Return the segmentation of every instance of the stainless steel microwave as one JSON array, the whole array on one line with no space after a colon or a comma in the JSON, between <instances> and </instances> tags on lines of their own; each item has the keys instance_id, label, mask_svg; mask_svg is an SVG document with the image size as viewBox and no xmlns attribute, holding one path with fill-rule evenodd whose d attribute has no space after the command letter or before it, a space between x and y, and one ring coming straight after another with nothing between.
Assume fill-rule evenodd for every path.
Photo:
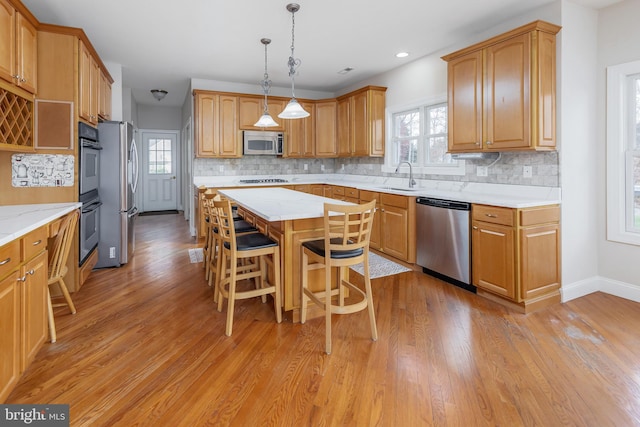
<instances>
[{"instance_id":1,"label":"stainless steel microwave","mask_svg":"<svg viewBox=\"0 0 640 427\"><path fill-rule=\"evenodd\" d=\"M258 131L243 131L243 155L283 155L284 147L284 133L280 132Z\"/></svg>"}]
</instances>

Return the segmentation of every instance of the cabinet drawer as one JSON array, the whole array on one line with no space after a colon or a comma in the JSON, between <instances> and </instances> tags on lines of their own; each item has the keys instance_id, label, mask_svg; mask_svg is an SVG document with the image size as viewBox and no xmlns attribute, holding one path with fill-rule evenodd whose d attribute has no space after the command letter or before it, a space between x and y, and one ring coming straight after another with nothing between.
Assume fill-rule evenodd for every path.
<instances>
[{"instance_id":1,"label":"cabinet drawer","mask_svg":"<svg viewBox=\"0 0 640 427\"><path fill-rule=\"evenodd\" d=\"M41 227L31 232L26 235L21 239L22 243L22 256L24 261L28 260L37 254L46 249L48 236L48 227L44 226L46 227Z\"/></svg>"},{"instance_id":2,"label":"cabinet drawer","mask_svg":"<svg viewBox=\"0 0 640 427\"><path fill-rule=\"evenodd\" d=\"M345 194L345 187L337 186L333 186L332 189L332 194L335 196L344 196Z\"/></svg>"},{"instance_id":3,"label":"cabinet drawer","mask_svg":"<svg viewBox=\"0 0 640 427\"><path fill-rule=\"evenodd\" d=\"M0 280L4 277L10 272L16 268L21 262L20 255L20 241L17 239L1 247L0 248Z\"/></svg>"},{"instance_id":4,"label":"cabinet drawer","mask_svg":"<svg viewBox=\"0 0 640 427\"><path fill-rule=\"evenodd\" d=\"M508 208L499 207L483 205L473 205L472 210L472 215L474 220L510 226L515 226L514 214L515 210Z\"/></svg>"},{"instance_id":5,"label":"cabinet drawer","mask_svg":"<svg viewBox=\"0 0 640 427\"><path fill-rule=\"evenodd\" d=\"M379 205L379 203L381 203L380 197L380 193L366 190L361 190L360 193L360 199L361 203L368 202L369 202L375 199Z\"/></svg>"},{"instance_id":6,"label":"cabinet drawer","mask_svg":"<svg viewBox=\"0 0 640 427\"><path fill-rule=\"evenodd\" d=\"M350 187L346 187L345 190L345 197L356 199L359 199L359 189Z\"/></svg>"},{"instance_id":7,"label":"cabinet drawer","mask_svg":"<svg viewBox=\"0 0 640 427\"><path fill-rule=\"evenodd\" d=\"M406 209L408 208L409 200L410 199L415 203L414 199L406 196L397 195L385 193L381 193L381 201L383 205L388 206L393 206Z\"/></svg>"},{"instance_id":8,"label":"cabinet drawer","mask_svg":"<svg viewBox=\"0 0 640 427\"><path fill-rule=\"evenodd\" d=\"M539 224L552 223L558 223L560 220L560 207L556 205L554 206L545 206L523 210L519 212L520 214L519 218L521 226L527 226Z\"/></svg>"}]
</instances>

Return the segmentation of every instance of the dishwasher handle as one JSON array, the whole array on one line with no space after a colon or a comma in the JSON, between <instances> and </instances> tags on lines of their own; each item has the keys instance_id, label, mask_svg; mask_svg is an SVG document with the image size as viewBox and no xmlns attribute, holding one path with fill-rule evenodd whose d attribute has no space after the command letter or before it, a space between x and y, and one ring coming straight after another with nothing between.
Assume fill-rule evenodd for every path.
<instances>
[{"instance_id":1,"label":"dishwasher handle","mask_svg":"<svg viewBox=\"0 0 640 427\"><path fill-rule=\"evenodd\" d=\"M471 210L471 204L467 202L454 201L450 200L430 198L426 197L419 197L415 200L417 204L436 207L447 209L460 210L467 211Z\"/></svg>"}]
</instances>

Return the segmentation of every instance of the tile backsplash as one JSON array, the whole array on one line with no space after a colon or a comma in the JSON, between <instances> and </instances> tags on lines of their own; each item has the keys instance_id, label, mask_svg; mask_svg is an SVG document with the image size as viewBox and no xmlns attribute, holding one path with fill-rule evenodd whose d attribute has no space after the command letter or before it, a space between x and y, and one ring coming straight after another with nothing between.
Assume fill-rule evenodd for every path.
<instances>
[{"instance_id":1,"label":"tile backsplash","mask_svg":"<svg viewBox=\"0 0 640 427\"><path fill-rule=\"evenodd\" d=\"M272 175L340 173L375 176L396 176L392 173L382 172L383 158L356 158L324 159L311 158L305 159L291 159L268 156L246 156L238 159L206 159L198 158L194 160L193 169L194 176ZM551 187L560 187L558 152L523 153L504 152L497 161L480 159L466 160L466 174L457 176L415 174L415 179L426 179L442 181L451 181L474 182ZM487 176L477 176L478 166L489 166ZM524 166L531 166L532 175L529 179L523 176Z\"/></svg>"}]
</instances>

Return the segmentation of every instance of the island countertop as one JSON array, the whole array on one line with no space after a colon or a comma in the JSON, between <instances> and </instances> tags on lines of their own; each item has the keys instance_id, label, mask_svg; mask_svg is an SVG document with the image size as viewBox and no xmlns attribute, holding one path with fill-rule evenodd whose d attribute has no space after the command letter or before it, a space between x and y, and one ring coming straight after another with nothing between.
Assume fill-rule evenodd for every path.
<instances>
[{"instance_id":1,"label":"island countertop","mask_svg":"<svg viewBox=\"0 0 640 427\"><path fill-rule=\"evenodd\" d=\"M279 187L272 187L268 188L224 189L217 191L222 195L233 200L240 206L252 212L270 222L311 218L318 218L324 216L324 203L351 205L352 203L310 194Z\"/></svg>"},{"instance_id":2,"label":"island countertop","mask_svg":"<svg viewBox=\"0 0 640 427\"><path fill-rule=\"evenodd\" d=\"M66 203L32 204L22 205L12 205L0 206L0 246L4 245L40 227L49 223L82 206L81 202L68 202Z\"/></svg>"}]
</instances>

